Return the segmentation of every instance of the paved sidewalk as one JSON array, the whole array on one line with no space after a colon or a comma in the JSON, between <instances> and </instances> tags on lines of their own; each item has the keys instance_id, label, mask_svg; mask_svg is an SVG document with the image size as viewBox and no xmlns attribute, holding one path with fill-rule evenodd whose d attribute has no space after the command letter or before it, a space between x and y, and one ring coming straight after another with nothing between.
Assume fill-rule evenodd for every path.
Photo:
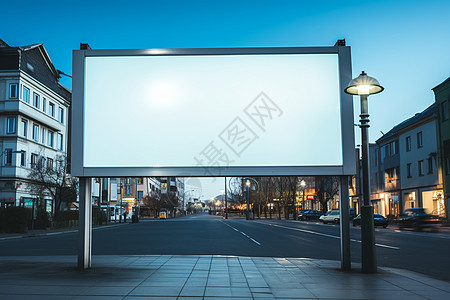
<instances>
[{"instance_id":1,"label":"paved sidewalk","mask_svg":"<svg viewBox=\"0 0 450 300\"><path fill-rule=\"evenodd\" d=\"M214 299L218 300L235 299L425 299L450 299L450 283L433 279L413 272L384 268L380 268L379 274L363 274L356 270L347 273L339 270L340 262L314 259L244 257L211 255L193 256L151 255L147 256L93 256L93 269L82 271L76 271L76 256L36 257L0 257L0 298L9 300L22 299L32 300L39 299L166 299Z\"/></svg>"}]
</instances>

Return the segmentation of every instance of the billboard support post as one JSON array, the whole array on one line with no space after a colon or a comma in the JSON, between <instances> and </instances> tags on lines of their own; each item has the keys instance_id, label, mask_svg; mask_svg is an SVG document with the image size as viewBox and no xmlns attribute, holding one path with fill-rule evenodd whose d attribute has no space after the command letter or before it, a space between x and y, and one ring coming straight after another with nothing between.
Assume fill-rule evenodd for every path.
<instances>
[{"instance_id":1,"label":"billboard support post","mask_svg":"<svg viewBox=\"0 0 450 300\"><path fill-rule=\"evenodd\" d=\"M347 271L351 269L351 264L350 241L350 236L349 232L350 230L349 225L350 221L349 212L349 191L348 176L340 176L340 187L339 198L340 220L340 225L341 261L341 269Z\"/></svg>"},{"instance_id":2,"label":"billboard support post","mask_svg":"<svg viewBox=\"0 0 450 300\"><path fill-rule=\"evenodd\" d=\"M79 198L79 234L78 257L78 269L87 269L91 268L92 237L92 214L91 191L91 179L86 177L80 177L80 182L79 186L80 191Z\"/></svg>"}]
</instances>

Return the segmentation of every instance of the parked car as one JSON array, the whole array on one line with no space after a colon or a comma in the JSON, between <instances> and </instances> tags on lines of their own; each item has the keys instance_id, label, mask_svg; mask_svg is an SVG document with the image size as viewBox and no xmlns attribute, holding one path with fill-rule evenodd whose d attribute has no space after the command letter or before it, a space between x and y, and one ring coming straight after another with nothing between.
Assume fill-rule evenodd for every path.
<instances>
[{"instance_id":1,"label":"parked car","mask_svg":"<svg viewBox=\"0 0 450 300\"><path fill-rule=\"evenodd\" d=\"M332 222L330 223L339 223L340 218L340 214L339 210L331 210L326 213L318 218L325 224Z\"/></svg>"},{"instance_id":2,"label":"parked car","mask_svg":"<svg viewBox=\"0 0 450 300\"><path fill-rule=\"evenodd\" d=\"M427 213L423 207L419 207L415 208L406 209L399 217L399 228L402 229L407 227L412 228L416 230L420 230L426 228L430 228L437 229L440 225L440 220L438 216L432 215Z\"/></svg>"},{"instance_id":3,"label":"parked car","mask_svg":"<svg viewBox=\"0 0 450 300\"><path fill-rule=\"evenodd\" d=\"M314 210L309 210L299 213L298 218L300 220L311 220L318 219L324 214L320 211Z\"/></svg>"},{"instance_id":4,"label":"parked car","mask_svg":"<svg viewBox=\"0 0 450 300\"><path fill-rule=\"evenodd\" d=\"M374 214L374 226L381 226L385 229L388 225L388 219L383 216L380 214ZM353 226L361 225L361 216L360 214L354 218L353 221Z\"/></svg>"}]
</instances>

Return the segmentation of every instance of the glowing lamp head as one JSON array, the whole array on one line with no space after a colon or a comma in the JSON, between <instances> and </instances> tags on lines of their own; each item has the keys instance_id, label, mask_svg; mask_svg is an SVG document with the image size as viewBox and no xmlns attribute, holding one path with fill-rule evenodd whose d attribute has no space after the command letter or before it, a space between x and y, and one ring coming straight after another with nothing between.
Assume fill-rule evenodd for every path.
<instances>
[{"instance_id":1,"label":"glowing lamp head","mask_svg":"<svg viewBox=\"0 0 450 300\"><path fill-rule=\"evenodd\" d=\"M363 70L362 73L357 77L351 80L347 87L344 91L348 94L355 95L367 95L376 94L382 92L384 89L375 78L368 76L367 75Z\"/></svg>"},{"instance_id":2,"label":"glowing lamp head","mask_svg":"<svg viewBox=\"0 0 450 300\"><path fill-rule=\"evenodd\" d=\"M251 184L249 180L247 180L246 183L247 186L251 186L249 185Z\"/></svg>"}]
</instances>

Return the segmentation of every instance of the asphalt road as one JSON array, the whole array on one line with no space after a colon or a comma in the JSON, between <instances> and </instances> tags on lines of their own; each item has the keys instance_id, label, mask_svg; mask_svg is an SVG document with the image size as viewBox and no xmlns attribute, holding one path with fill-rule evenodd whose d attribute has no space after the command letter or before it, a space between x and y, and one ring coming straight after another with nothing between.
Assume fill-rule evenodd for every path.
<instances>
[{"instance_id":1,"label":"asphalt road","mask_svg":"<svg viewBox=\"0 0 450 300\"><path fill-rule=\"evenodd\" d=\"M158 254L190 254L197 255L206 254L275 257L293 257L316 258L340 260L339 226L289 220L254 220L250 221L234 219L225 220L220 217L203 214L199 214L175 219L161 220L145 220L135 224L121 224L96 228L93 234L93 255ZM376 236L378 265L390 267L407 269L429 275L439 279L450 281L450 260L448 251L450 250L450 234L443 232L438 233L428 232L398 231L380 228L376 230ZM67 233L28 238L8 239L0 238L0 256L31 255L76 255L78 235L75 231ZM352 262L360 262L360 227L350 227Z\"/></svg>"}]
</instances>

